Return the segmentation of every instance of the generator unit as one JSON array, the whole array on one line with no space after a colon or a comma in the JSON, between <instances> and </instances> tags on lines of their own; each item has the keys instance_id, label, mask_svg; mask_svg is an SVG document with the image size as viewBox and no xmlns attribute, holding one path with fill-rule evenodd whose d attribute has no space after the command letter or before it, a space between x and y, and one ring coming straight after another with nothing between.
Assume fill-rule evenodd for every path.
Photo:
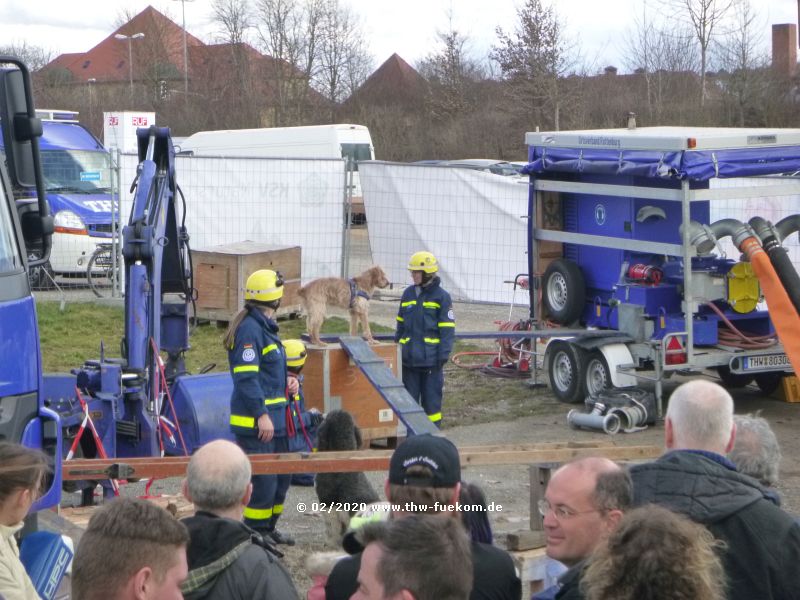
<instances>
[{"instance_id":1,"label":"generator unit","mask_svg":"<svg viewBox=\"0 0 800 600\"><path fill-rule=\"evenodd\" d=\"M781 343L792 326L773 319L775 307L788 298L787 316L797 319L800 305L800 282L781 242L799 229L795 203L800 197L800 179L780 174L796 171L800 161L800 130L759 130L657 127L613 130L528 133L530 188L529 217L529 266L539 285L531 288L531 318L537 328L565 327L563 337L551 331L544 360L550 386L561 401L578 402L612 388L632 388L644 380L653 380L660 401L662 380L676 371L716 370L728 385L743 385L755 380L764 391L774 391L784 373L793 370L792 359ZM776 198L784 209L777 224L738 208L735 201L755 196ZM758 184L724 187L710 184L714 179L758 177ZM712 203L725 199L733 214L712 222ZM776 265L767 260L773 279L764 283L766 252Z\"/></svg>"}]
</instances>

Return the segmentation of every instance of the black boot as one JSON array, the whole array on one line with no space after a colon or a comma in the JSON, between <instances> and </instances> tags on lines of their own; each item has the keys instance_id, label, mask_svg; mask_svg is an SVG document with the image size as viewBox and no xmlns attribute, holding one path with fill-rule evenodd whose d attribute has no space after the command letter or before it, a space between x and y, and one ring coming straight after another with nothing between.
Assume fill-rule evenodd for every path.
<instances>
[{"instance_id":1,"label":"black boot","mask_svg":"<svg viewBox=\"0 0 800 600\"><path fill-rule=\"evenodd\" d=\"M294 538L287 534L283 533L276 529L273 529L266 534L277 544L280 544L290 546L294 546L295 542Z\"/></svg>"}]
</instances>

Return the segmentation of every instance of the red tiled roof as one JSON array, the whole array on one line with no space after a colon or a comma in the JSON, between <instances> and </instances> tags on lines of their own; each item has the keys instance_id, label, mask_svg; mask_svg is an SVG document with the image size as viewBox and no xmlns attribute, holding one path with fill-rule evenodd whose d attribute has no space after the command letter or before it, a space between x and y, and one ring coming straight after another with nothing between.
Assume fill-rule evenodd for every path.
<instances>
[{"instance_id":1,"label":"red tiled roof","mask_svg":"<svg viewBox=\"0 0 800 600\"><path fill-rule=\"evenodd\" d=\"M183 72L183 29L152 6L149 6L94 47L85 53L62 54L45 66L42 71L58 68L67 69L77 81L84 81L93 78L99 81L125 80L129 76L128 53L128 44L133 43L134 66L138 57L151 56L168 57L168 62L175 66L178 72ZM115 34L132 35L143 32L146 36L140 40L129 41L115 39ZM186 41L188 49L203 45L202 41L187 32Z\"/></svg>"},{"instance_id":2,"label":"red tiled roof","mask_svg":"<svg viewBox=\"0 0 800 600\"><path fill-rule=\"evenodd\" d=\"M392 105L414 105L419 103L423 100L427 86L427 82L419 73L397 54L393 53L347 100L345 106L353 104Z\"/></svg>"}]
</instances>

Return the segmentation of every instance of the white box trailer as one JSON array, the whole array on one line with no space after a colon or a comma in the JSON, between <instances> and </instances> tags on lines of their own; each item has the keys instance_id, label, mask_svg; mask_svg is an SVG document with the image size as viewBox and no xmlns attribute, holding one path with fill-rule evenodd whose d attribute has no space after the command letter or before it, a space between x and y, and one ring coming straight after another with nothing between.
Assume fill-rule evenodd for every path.
<instances>
[{"instance_id":1,"label":"white box trailer","mask_svg":"<svg viewBox=\"0 0 800 600\"><path fill-rule=\"evenodd\" d=\"M132 153L137 153L137 146L136 129L155 125L156 119L155 112L121 111L114 112L104 112L104 120L103 143L107 149L118 148L121 152Z\"/></svg>"},{"instance_id":2,"label":"white box trailer","mask_svg":"<svg viewBox=\"0 0 800 600\"><path fill-rule=\"evenodd\" d=\"M354 216L365 213L358 171L358 162L375 159L374 149L369 131L366 126L353 124L330 124L310 126L206 131L196 133L182 140L179 147L180 155L264 158L339 158L347 160L352 173L352 208Z\"/></svg>"}]
</instances>

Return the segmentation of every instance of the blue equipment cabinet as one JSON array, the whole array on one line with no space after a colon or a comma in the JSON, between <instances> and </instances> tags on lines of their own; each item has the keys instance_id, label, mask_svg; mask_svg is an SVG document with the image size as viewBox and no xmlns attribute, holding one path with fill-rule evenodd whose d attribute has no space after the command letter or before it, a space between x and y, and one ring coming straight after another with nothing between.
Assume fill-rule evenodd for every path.
<instances>
[{"instance_id":1,"label":"blue equipment cabinet","mask_svg":"<svg viewBox=\"0 0 800 600\"><path fill-rule=\"evenodd\" d=\"M604 340L603 335L552 337L544 358L550 386L561 401L578 402L612 388L634 388L641 379L654 380L660 401L662 380L677 371L688 372L714 368L728 384L756 381L762 389L774 388L784 372L791 370L777 338L757 349L737 342L730 332L744 330L745 338L768 338L776 332L762 303L759 283L749 264L740 260L738 251L724 256L719 242L728 236L776 234L778 244L796 230L800 221L796 214L776 224L754 225L761 216L738 213L712 223L712 201L745 198L756 193L752 188L718 186L718 180L784 174L800 170L800 130L780 129L769 130L663 127L527 133L529 162L523 171L531 176L529 211L529 269L538 275L538 285L531 287L531 319L539 329L552 323L615 333ZM758 196L800 196L800 179L780 176L756 190ZM545 265L538 248L548 241L547 256L552 259L553 242L561 244L561 257ZM770 359L748 360L749 356L766 356Z\"/></svg>"}]
</instances>

